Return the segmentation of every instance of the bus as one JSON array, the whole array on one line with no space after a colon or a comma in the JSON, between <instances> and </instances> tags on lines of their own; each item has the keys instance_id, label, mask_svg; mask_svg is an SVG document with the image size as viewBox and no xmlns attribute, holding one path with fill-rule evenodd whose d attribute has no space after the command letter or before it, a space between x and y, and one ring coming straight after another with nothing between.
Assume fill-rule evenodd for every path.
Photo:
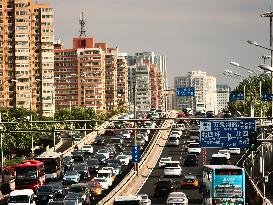
<instances>
[{"instance_id":1,"label":"bus","mask_svg":"<svg viewBox=\"0 0 273 205\"><path fill-rule=\"evenodd\" d=\"M62 163L61 155L58 153L54 152L52 153L41 155L41 156L36 158L36 160L37 160L44 163L45 171L45 179L48 180L56 180L60 178L61 177L62 165L61 161Z\"/></svg>"},{"instance_id":2,"label":"bus","mask_svg":"<svg viewBox=\"0 0 273 205\"><path fill-rule=\"evenodd\" d=\"M203 197L203 204L206 205L245 205L245 172L244 168L239 167L232 165L203 165L203 183L202 187Z\"/></svg>"},{"instance_id":3,"label":"bus","mask_svg":"<svg viewBox=\"0 0 273 205\"><path fill-rule=\"evenodd\" d=\"M44 163L37 160L25 160L18 164L15 168L15 185L16 189L31 189L35 191L41 186L45 184L45 172Z\"/></svg>"}]
</instances>

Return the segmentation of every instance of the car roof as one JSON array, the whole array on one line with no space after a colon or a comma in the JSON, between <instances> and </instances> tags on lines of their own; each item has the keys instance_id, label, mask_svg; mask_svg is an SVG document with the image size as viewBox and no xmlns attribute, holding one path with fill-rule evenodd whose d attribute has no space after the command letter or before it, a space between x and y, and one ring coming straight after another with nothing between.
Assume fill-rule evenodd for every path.
<instances>
[{"instance_id":1,"label":"car roof","mask_svg":"<svg viewBox=\"0 0 273 205\"><path fill-rule=\"evenodd\" d=\"M32 189L23 189L21 190L15 190L10 193L10 197L11 196L26 195L29 196L35 193L33 191Z\"/></svg>"}]
</instances>

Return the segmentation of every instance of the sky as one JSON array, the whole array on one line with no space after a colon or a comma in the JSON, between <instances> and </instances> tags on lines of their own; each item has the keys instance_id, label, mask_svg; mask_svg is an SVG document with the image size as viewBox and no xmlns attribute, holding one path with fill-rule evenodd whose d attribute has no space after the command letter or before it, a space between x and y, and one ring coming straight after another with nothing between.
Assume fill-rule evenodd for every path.
<instances>
[{"instance_id":1,"label":"sky","mask_svg":"<svg viewBox=\"0 0 273 205\"><path fill-rule=\"evenodd\" d=\"M72 48L72 37L79 37L79 17L82 10L87 23L86 24L87 37L94 37L96 42L107 42L109 47L118 47L121 52L125 52L129 54L146 51L153 51L158 54L167 56L167 75L169 86L173 86L175 76L184 76L189 72L195 70L207 71L207 75L215 76L217 79L217 84L228 84L234 87L240 81L233 78L227 77L222 74L226 69L242 74L245 78L248 74L242 69L229 65L230 61L235 61L246 67L256 70L258 65L263 64L262 55L269 55L268 51L248 44L246 40L256 40L260 45L269 46L269 18L263 18L259 16L269 10L273 0L37 0L38 3L48 3L54 8L55 32L55 39L61 39L64 43L66 48Z\"/></svg>"}]
</instances>

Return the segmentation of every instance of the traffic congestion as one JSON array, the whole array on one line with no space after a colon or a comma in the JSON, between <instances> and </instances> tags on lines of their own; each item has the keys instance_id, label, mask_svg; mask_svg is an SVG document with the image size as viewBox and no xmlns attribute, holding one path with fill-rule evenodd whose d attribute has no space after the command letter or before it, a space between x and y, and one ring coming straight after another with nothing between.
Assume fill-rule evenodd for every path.
<instances>
[{"instance_id":1,"label":"traffic congestion","mask_svg":"<svg viewBox=\"0 0 273 205\"><path fill-rule=\"evenodd\" d=\"M120 116L116 121L112 121L104 130L102 134L99 134L95 137L94 142L78 147L78 143L81 139L81 133L74 132L71 136L74 142L72 154L64 154L55 152L45 153L31 160L24 160L15 167L15 190L11 192L7 201L8 204L64 204L73 204L77 205L84 204L96 204L114 188L133 167L132 158L132 146L135 144L139 146L142 154L145 150L152 138L156 128L160 123L160 118L166 114L160 110L156 110L148 113L138 113L137 118L140 119L136 122L137 128L145 128L134 133L134 122L129 120L134 118L134 114L130 113ZM144 194L142 198L148 198Z\"/></svg>"}]
</instances>

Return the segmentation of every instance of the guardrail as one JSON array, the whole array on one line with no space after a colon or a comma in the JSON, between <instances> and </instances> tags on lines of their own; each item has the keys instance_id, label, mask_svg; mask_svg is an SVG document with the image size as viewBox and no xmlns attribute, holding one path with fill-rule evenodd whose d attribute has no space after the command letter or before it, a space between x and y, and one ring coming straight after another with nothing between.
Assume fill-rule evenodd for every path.
<instances>
[{"instance_id":1,"label":"guardrail","mask_svg":"<svg viewBox=\"0 0 273 205\"><path fill-rule=\"evenodd\" d=\"M97 203L98 205L107 204L116 196L123 190L121 189L125 189L126 185L127 184L128 184L133 180L136 175L136 173L133 168L129 172L123 179L110 193ZM146 161L147 157L149 156L151 152L154 148L159 138L160 134L158 134L162 131L158 130L153 134L153 136L153 138L147 146L148 150L147 151L145 150L141 157L142 159L140 163L139 168L143 166ZM166 122L165 120L160 123L160 127L161 126ZM158 137L154 138L156 136Z\"/></svg>"}]
</instances>

